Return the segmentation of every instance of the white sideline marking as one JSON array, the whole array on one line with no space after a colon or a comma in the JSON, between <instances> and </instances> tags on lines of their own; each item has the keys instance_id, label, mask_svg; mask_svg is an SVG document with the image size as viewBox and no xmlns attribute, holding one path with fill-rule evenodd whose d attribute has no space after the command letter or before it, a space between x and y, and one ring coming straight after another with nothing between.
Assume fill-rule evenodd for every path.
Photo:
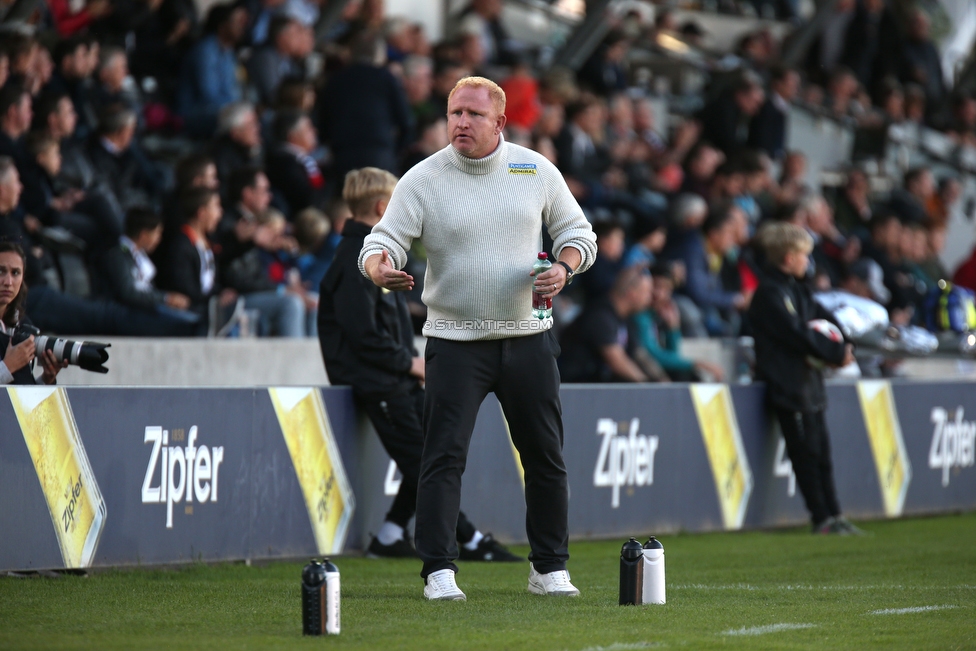
<instances>
[{"instance_id":1,"label":"white sideline marking","mask_svg":"<svg viewBox=\"0 0 976 651\"><path fill-rule=\"evenodd\" d=\"M895 609L885 609L872 611L868 614L877 615L891 615L908 614L942 610L958 608L954 605L937 605L933 606L910 607Z\"/></svg>"},{"instance_id":2,"label":"white sideline marking","mask_svg":"<svg viewBox=\"0 0 976 651\"><path fill-rule=\"evenodd\" d=\"M730 636L755 636L784 631L805 629L817 627L813 624L803 623L782 623L770 625L736 629L731 629L720 634Z\"/></svg>"},{"instance_id":3,"label":"white sideline marking","mask_svg":"<svg viewBox=\"0 0 976 651\"><path fill-rule=\"evenodd\" d=\"M720 585L698 584L677 584L668 586L668 589L750 591L772 590L779 591L847 591L896 590L918 591L923 590L937 590L941 591L950 589L971 590L976 590L976 585L964 584L952 586L859 585L822 586L806 584L796 584L761 586L746 584L728 584Z\"/></svg>"},{"instance_id":4,"label":"white sideline marking","mask_svg":"<svg viewBox=\"0 0 976 651\"><path fill-rule=\"evenodd\" d=\"M634 643L614 643L608 646L600 646L588 647L582 651L628 651L638 649L644 649L662 646L656 643L640 642Z\"/></svg>"}]
</instances>

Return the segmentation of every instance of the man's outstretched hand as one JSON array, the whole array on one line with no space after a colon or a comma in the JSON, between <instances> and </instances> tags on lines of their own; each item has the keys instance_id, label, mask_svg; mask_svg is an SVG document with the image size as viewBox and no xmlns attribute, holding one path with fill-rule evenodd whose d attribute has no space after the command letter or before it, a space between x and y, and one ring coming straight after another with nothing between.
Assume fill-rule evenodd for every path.
<instances>
[{"instance_id":1,"label":"man's outstretched hand","mask_svg":"<svg viewBox=\"0 0 976 651\"><path fill-rule=\"evenodd\" d=\"M364 261L364 266L368 276L376 285L394 291L406 291L412 289L414 285L414 278L405 272L396 269L391 262L387 251L383 250L381 254L371 256Z\"/></svg>"}]
</instances>

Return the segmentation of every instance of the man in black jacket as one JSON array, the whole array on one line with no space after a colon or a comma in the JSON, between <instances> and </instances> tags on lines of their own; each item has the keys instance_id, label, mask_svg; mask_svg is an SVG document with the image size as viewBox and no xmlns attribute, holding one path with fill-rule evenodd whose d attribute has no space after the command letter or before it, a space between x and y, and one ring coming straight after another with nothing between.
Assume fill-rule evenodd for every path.
<instances>
[{"instance_id":1,"label":"man in black jacket","mask_svg":"<svg viewBox=\"0 0 976 651\"><path fill-rule=\"evenodd\" d=\"M806 231L792 224L776 223L763 230L759 236L765 248L770 269L754 295L749 311L755 342L757 376L766 383L767 400L779 421L796 478L813 523L812 533L848 535L862 533L842 517L834 485L829 438L825 419L826 395L822 368L824 364L839 367L854 361L852 345L839 338L835 340L809 327L810 320L825 319L836 325L833 316L815 301L809 288L804 282L813 245L812 239Z\"/></svg>"},{"instance_id":2,"label":"man in black jacket","mask_svg":"<svg viewBox=\"0 0 976 651\"><path fill-rule=\"evenodd\" d=\"M367 549L367 555L374 557L417 557L416 551L404 535L406 526L415 514L423 442L424 360L414 348L412 323L404 293L388 291L377 286L360 272L358 258L365 238L384 213L397 179L387 171L368 167L350 172L345 178L343 197L353 213L353 219L347 221L334 260L321 283L318 322L320 344L330 382L334 385L351 385L357 406L369 416L384 447L400 469L402 480L399 490L380 530ZM490 536L482 534L461 512L456 530L461 560L521 561Z\"/></svg>"}]
</instances>

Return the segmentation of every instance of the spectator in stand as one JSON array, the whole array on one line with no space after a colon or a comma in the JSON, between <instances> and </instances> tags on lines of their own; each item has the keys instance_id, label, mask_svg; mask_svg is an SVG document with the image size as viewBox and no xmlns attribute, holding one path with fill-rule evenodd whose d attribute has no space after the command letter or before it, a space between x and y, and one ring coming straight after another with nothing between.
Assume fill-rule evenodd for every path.
<instances>
[{"instance_id":1,"label":"spectator in stand","mask_svg":"<svg viewBox=\"0 0 976 651\"><path fill-rule=\"evenodd\" d=\"M927 106L928 105L925 90L921 85L914 83L907 83L904 87L904 121L919 126L924 125Z\"/></svg>"},{"instance_id":2,"label":"spectator in stand","mask_svg":"<svg viewBox=\"0 0 976 651\"><path fill-rule=\"evenodd\" d=\"M532 130L540 116L542 109L539 99L539 87L529 64L520 60L513 68L510 76L502 82L501 86L506 93L507 100L506 111L508 118L507 127L520 129L528 133Z\"/></svg>"},{"instance_id":3,"label":"spectator in stand","mask_svg":"<svg viewBox=\"0 0 976 651\"><path fill-rule=\"evenodd\" d=\"M417 127L419 137L408 150L401 166L403 170L407 170L426 158L447 146L450 142L447 129L447 120L442 116L435 116L431 115L418 122Z\"/></svg>"},{"instance_id":4,"label":"spectator in stand","mask_svg":"<svg viewBox=\"0 0 976 651\"><path fill-rule=\"evenodd\" d=\"M680 190L682 194L693 194L705 200L710 198L712 184L715 173L725 160L725 155L720 151L706 142L701 141L692 148L685 160L684 178Z\"/></svg>"},{"instance_id":5,"label":"spectator in stand","mask_svg":"<svg viewBox=\"0 0 976 651\"><path fill-rule=\"evenodd\" d=\"M186 55L182 65L177 89L176 104L178 114L183 117L188 135L198 138L208 138L213 135L219 110L228 104L241 100L243 92L237 72L236 47L243 37L248 13L243 7L226 4L217 4L211 9L207 19L204 37L198 41Z\"/></svg>"},{"instance_id":6,"label":"spectator in stand","mask_svg":"<svg viewBox=\"0 0 976 651\"><path fill-rule=\"evenodd\" d=\"M267 42L256 50L249 59L247 66L250 80L256 90L260 104L267 107L273 106L276 100L278 88L283 80L288 77L302 77L304 72L302 61L308 56L314 44L314 39L310 30L292 17L285 15L278 15L271 20Z\"/></svg>"},{"instance_id":7,"label":"spectator in stand","mask_svg":"<svg viewBox=\"0 0 976 651\"><path fill-rule=\"evenodd\" d=\"M432 101L433 81L433 63L429 57L413 55L403 61L402 83L415 125L419 124L431 116L444 117L444 113L438 114Z\"/></svg>"},{"instance_id":8,"label":"spectator in stand","mask_svg":"<svg viewBox=\"0 0 976 651\"><path fill-rule=\"evenodd\" d=\"M863 244L864 255L873 260L882 268L883 280L891 295L891 300L887 305L892 322L898 325L906 325L911 321L914 311L914 282L902 267L901 242L903 227L897 216L889 212L877 214L871 221L871 238Z\"/></svg>"},{"instance_id":9,"label":"spectator in stand","mask_svg":"<svg viewBox=\"0 0 976 651\"><path fill-rule=\"evenodd\" d=\"M59 35L64 39L82 31L91 25L94 21L113 12L113 4L108 0L91 0L86 3L73 3L68 0L47 0L48 8L55 27Z\"/></svg>"},{"instance_id":10,"label":"spectator in stand","mask_svg":"<svg viewBox=\"0 0 976 651\"><path fill-rule=\"evenodd\" d=\"M735 246L738 226L737 219L746 219L741 209L729 202L722 202L712 209L702 226L702 232L689 240L681 259L686 269L687 279L682 291L692 300L702 313L702 323L710 336L737 336L741 319L740 313L748 307L749 301L745 294L725 290L722 286L721 269L726 255Z\"/></svg>"},{"instance_id":11,"label":"spectator in stand","mask_svg":"<svg viewBox=\"0 0 976 651\"><path fill-rule=\"evenodd\" d=\"M958 142L972 147L976 146L976 97L957 92L953 97L952 104L952 118L949 124L949 134Z\"/></svg>"},{"instance_id":12,"label":"spectator in stand","mask_svg":"<svg viewBox=\"0 0 976 651\"><path fill-rule=\"evenodd\" d=\"M98 132L88 143L88 154L95 172L95 178L111 191L117 204L124 210L135 207L157 206L162 197L162 183L155 168L136 148L133 141L136 128L136 116L131 110L121 106L113 106L106 109L100 120ZM121 224L117 224L118 230L110 243L116 241L121 232Z\"/></svg>"},{"instance_id":13,"label":"spectator in stand","mask_svg":"<svg viewBox=\"0 0 976 651\"><path fill-rule=\"evenodd\" d=\"M502 0L473 0L458 15L450 31L451 36L456 38L462 35L475 35L478 39L480 48L484 53L486 64L493 66L508 66L515 62L518 48L509 36L501 21Z\"/></svg>"},{"instance_id":14,"label":"spectator in stand","mask_svg":"<svg viewBox=\"0 0 976 651\"><path fill-rule=\"evenodd\" d=\"M667 233L667 223L662 217L649 220L644 220L635 224L632 235L634 242L622 258L622 268L638 265L647 268L653 267L666 243Z\"/></svg>"},{"instance_id":15,"label":"spectator in stand","mask_svg":"<svg viewBox=\"0 0 976 651\"><path fill-rule=\"evenodd\" d=\"M101 50L99 67L97 73L98 82L93 89L92 98L95 109L100 112L113 105L122 105L131 110L141 119L143 106L135 85L127 83L126 79L131 79L129 73L128 58L124 49L115 47L106 47Z\"/></svg>"},{"instance_id":16,"label":"spectator in stand","mask_svg":"<svg viewBox=\"0 0 976 651\"><path fill-rule=\"evenodd\" d=\"M903 187L892 192L888 205L889 211L894 213L904 222L915 222L920 224L928 221L930 217L926 211L935 194L935 183L931 171L924 167L916 167L906 172L903 177Z\"/></svg>"},{"instance_id":17,"label":"spectator in stand","mask_svg":"<svg viewBox=\"0 0 976 651\"><path fill-rule=\"evenodd\" d=\"M969 257L959 265L952 277L952 282L957 285L964 287L972 291L976 292L976 249L975 247Z\"/></svg>"},{"instance_id":18,"label":"spectator in stand","mask_svg":"<svg viewBox=\"0 0 976 651\"><path fill-rule=\"evenodd\" d=\"M899 77L902 81L919 84L924 90L927 102L925 112L928 123L940 127L945 118L942 114L946 98L946 86L943 76L941 58L937 49L930 36L930 21L926 13L920 9L915 9L910 16L907 37L900 49L900 59Z\"/></svg>"},{"instance_id":19,"label":"spectator in stand","mask_svg":"<svg viewBox=\"0 0 976 651\"><path fill-rule=\"evenodd\" d=\"M823 27L819 37L814 41L808 51L807 64L806 68L811 82L823 85L841 61L844 51L844 46L848 29L854 17L855 0L838 0L835 4Z\"/></svg>"},{"instance_id":20,"label":"spectator in stand","mask_svg":"<svg viewBox=\"0 0 976 651\"><path fill-rule=\"evenodd\" d=\"M607 295L621 269L621 262L625 248L625 230L619 222L609 220L598 222L593 225L593 232L596 237L597 251L597 256L590 270L580 278L580 285L587 303L598 301Z\"/></svg>"},{"instance_id":21,"label":"spectator in stand","mask_svg":"<svg viewBox=\"0 0 976 651\"><path fill-rule=\"evenodd\" d=\"M732 87L724 92L705 106L698 117L702 125L702 138L724 152L726 156L731 156L748 142L750 120L759 112L765 100L762 79L752 72L747 70L742 72Z\"/></svg>"},{"instance_id":22,"label":"spectator in stand","mask_svg":"<svg viewBox=\"0 0 976 651\"><path fill-rule=\"evenodd\" d=\"M840 63L850 69L865 88L874 89L875 81L881 79L891 71L890 54L897 51L898 29L891 12L886 6L884 0L859 0L854 16L846 32L844 49Z\"/></svg>"},{"instance_id":23,"label":"spectator in stand","mask_svg":"<svg viewBox=\"0 0 976 651\"><path fill-rule=\"evenodd\" d=\"M751 120L748 141L749 146L764 151L774 160L780 160L785 156L786 136L788 129L788 120L791 103L796 99L800 86L800 75L793 69L778 66L771 73L770 91L760 110Z\"/></svg>"},{"instance_id":24,"label":"spectator in stand","mask_svg":"<svg viewBox=\"0 0 976 651\"><path fill-rule=\"evenodd\" d=\"M245 34L244 44L254 47L264 45L269 39L269 32L272 20L281 13L286 0L244 0L243 4L248 11L249 22Z\"/></svg>"},{"instance_id":25,"label":"spectator in stand","mask_svg":"<svg viewBox=\"0 0 976 651\"><path fill-rule=\"evenodd\" d=\"M13 159L19 170L23 170L29 161L29 157L25 143L25 135L30 127L32 115L32 103L31 96L21 84L15 83L10 83L0 89L0 156L7 156Z\"/></svg>"},{"instance_id":26,"label":"spectator in stand","mask_svg":"<svg viewBox=\"0 0 976 651\"><path fill-rule=\"evenodd\" d=\"M962 187L958 178L947 176L938 183L938 191L931 195L926 204L926 208L929 219L928 223L929 227L946 229L953 217L954 212L958 209L959 201L962 195Z\"/></svg>"},{"instance_id":27,"label":"spectator in stand","mask_svg":"<svg viewBox=\"0 0 976 651\"><path fill-rule=\"evenodd\" d=\"M0 49L0 89L4 86L9 79L10 73L10 57L5 49Z\"/></svg>"},{"instance_id":28,"label":"spectator in stand","mask_svg":"<svg viewBox=\"0 0 976 651\"><path fill-rule=\"evenodd\" d=\"M180 208L183 224L178 230L166 233L163 243L157 251L156 262L159 272L158 286L162 290L181 294L189 298L189 308L213 328L217 314L208 307L212 298L217 298L214 302L223 309L232 305L237 301L237 294L231 289L219 289L216 261L208 236L216 230L222 215L218 192L208 188L196 187L184 190L180 200Z\"/></svg>"},{"instance_id":29,"label":"spectator in stand","mask_svg":"<svg viewBox=\"0 0 976 651\"><path fill-rule=\"evenodd\" d=\"M214 163L217 177L221 183L221 188L226 190L231 176L235 170L245 167L259 167L262 160L262 140L259 119L253 105L245 102L235 102L224 107L220 112L218 119L218 134L210 147L210 157Z\"/></svg>"},{"instance_id":30,"label":"spectator in stand","mask_svg":"<svg viewBox=\"0 0 976 651\"><path fill-rule=\"evenodd\" d=\"M327 198L325 178L318 163L311 155L318 145L316 130L307 114L299 111L281 111L276 115L274 129L277 142L270 148L267 157L267 173L273 189L286 202L290 216L308 207L321 207L326 204Z\"/></svg>"},{"instance_id":31,"label":"spectator in stand","mask_svg":"<svg viewBox=\"0 0 976 651\"><path fill-rule=\"evenodd\" d=\"M41 48L34 37L21 34L4 33L5 41L3 49L8 57L8 74L10 81L22 85L32 96L36 94L45 81L41 79L42 72L39 64L39 55Z\"/></svg>"},{"instance_id":32,"label":"spectator in stand","mask_svg":"<svg viewBox=\"0 0 976 651\"><path fill-rule=\"evenodd\" d=\"M46 227L61 226L83 240L92 251L105 246L114 231L101 232L93 220L74 210L84 196L80 191L70 190L60 195L56 193L55 182L60 172L61 160L59 143L44 131L29 135L27 146L31 159L24 169L21 178L24 186L23 199L28 229L34 231L42 224Z\"/></svg>"},{"instance_id":33,"label":"spectator in stand","mask_svg":"<svg viewBox=\"0 0 976 651\"><path fill-rule=\"evenodd\" d=\"M134 76L140 80L150 76L158 82L157 98L170 105L175 97L178 84L178 74L184 54L193 47L193 37L197 32L198 17L195 3L191 0L163 0L154 11L153 3L149 3L150 13L133 31L135 46L130 52L130 63Z\"/></svg>"},{"instance_id":34,"label":"spectator in stand","mask_svg":"<svg viewBox=\"0 0 976 651\"><path fill-rule=\"evenodd\" d=\"M721 367L706 361L691 360L681 354L681 330L680 313L673 299L674 280L670 268L665 265L658 265L651 269L653 281L652 299L649 309L635 314L632 318L641 344L647 352L662 368L671 380L680 382L723 381L724 373Z\"/></svg>"},{"instance_id":35,"label":"spectator in stand","mask_svg":"<svg viewBox=\"0 0 976 651\"><path fill-rule=\"evenodd\" d=\"M941 255L945 247L947 231L946 227L932 224L926 231L925 256L919 265L924 274L928 277L935 280L948 280L952 277L941 261Z\"/></svg>"},{"instance_id":36,"label":"spectator in stand","mask_svg":"<svg viewBox=\"0 0 976 651\"><path fill-rule=\"evenodd\" d=\"M856 237L864 241L868 236L868 227L873 215L873 210L870 200L870 186L868 176L862 169L852 168L848 171L846 183L835 204L834 211L836 224L845 235Z\"/></svg>"},{"instance_id":37,"label":"spectator in stand","mask_svg":"<svg viewBox=\"0 0 976 651\"><path fill-rule=\"evenodd\" d=\"M435 65L433 87L431 98L434 113L440 115L447 115L447 103L448 95L460 79L471 74L471 71L466 68L456 59L435 60Z\"/></svg>"},{"instance_id":38,"label":"spectator in stand","mask_svg":"<svg viewBox=\"0 0 976 651\"><path fill-rule=\"evenodd\" d=\"M24 212L20 207L22 186L17 168L12 159L8 156L0 155L0 237L5 237L11 239L16 239L24 237Z\"/></svg>"},{"instance_id":39,"label":"spectator in stand","mask_svg":"<svg viewBox=\"0 0 976 651\"><path fill-rule=\"evenodd\" d=\"M91 77L94 70L91 66L90 51L88 40L82 36L61 40L55 47L53 57L56 68L45 91L66 93L71 98L77 117L76 135L80 139L86 138L96 130L98 122L98 115L93 104L91 85Z\"/></svg>"},{"instance_id":40,"label":"spectator in stand","mask_svg":"<svg viewBox=\"0 0 976 651\"><path fill-rule=\"evenodd\" d=\"M806 213L807 228L813 239L814 245L811 253L812 267L814 271L814 287L818 290L826 290L838 287L841 282L846 267L858 259L861 249L859 240L855 238L845 238L835 226L833 212L823 197L817 194L810 194L801 199L800 206Z\"/></svg>"},{"instance_id":41,"label":"spectator in stand","mask_svg":"<svg viewBox=\"0 0 976 651\"><path fill-rule=\"evenodd\" d=\"M372 33L362 33L353 44L353 62L332 76L323 91L320 118L321 130L330 146L334 157L334 171L338 188L347 171L370 166L396 173L400 154L406 150L413 138L410 110L401 84L383 64L385 56L381 41Z\"/></svg>"},{"instance_id":42,"label":"spectator in stand","mask_svg":"<svg viewBox=\"0 0 976 651\"><path fill-rule=\"evenodd\" d=\"M651 277L645 268L633 267L622 270L614 281L611 291L595 305L590 305L567 328L561 338L562 353L558 359L561 378L564 383L585 382L646 382L667 379L660 368L641 347L640 339L629 323L632 316L650 307L653 284Z\"/></svg>"},{"instance_id":43,"label":"spectator in stand","mask_svg":"<svg viewBox=\"0 0 976 651\"><path fill-rule=\"evenodd\" d=\"M145 209L133 209L126 215L124 232L117 245L105 252L100 265L106 290L110 298L125 306L157 315L162 325L169 326L172 336L190 336L199 333L200 316L189 311L190 301L187 296L176 292L163 292L154 287L156 268L149 256L155 251L162 238L163 227L162 218L155 212Z\"/></svg>"},{"instance_id":44,"label":"spectator in stand","mask_svg":"<svg viewBox=\"0 0 976 651\"><path fill-rule=\"evenodd\" d=\"M859 85L857 79L851 71L845 67L839 65L830 76L826 94L824 107L830 115L839 120L847 118L860 118L864 113L864 107L859 103L858 98Z\"/></svg>"},{"instance_id":45,"label":"spectator in stand","mask_svg":"<svg viewBox=\"0 0 976 651\"><path fill-rule=\"evenodd\" d=\"M578 75L580 86L599 96L607 98L616 93L624 91L628 88L628 78L624 65L630 46L629 39L620 31L611 31L604 40L603 44L597 49L580 70Z\"/></svg>"},{"instance_id":46,"label":"spectator in stand","mask_svg":"<svg viewBox=\"0 0 976 651\"><path fill-rule=\"evenodd\" d=\"M403 64L407 58L414 54L415 40L413 26L407 19L400 17L393 17L386 20L383 29L383 33L386 44L387 60L390 64Z\"/></svg>"},{"instance_id":47,"label":"spectator in stand","mask_svg":"<svg viewBox=\"0 0 976 651\"><path fill-rule=\"evenodd\" d=\"M263 336L302 337L307 334L306 308L314 315L317 302L306 293L298 279L287 278L280 284L269 276L267 261L281 252L292 252L296 247L294 240L280 232L279 227L266 218L270 200L269 183L264 173L257 168L245 168L233 174L229 194L232 207L218 225L214 241L218 249L217 262L219 276L224 286L243 298L245 309L258 311L261 319L259 332Z\"/></svg>"},{"instance_id":48,"label":"spectator in stand","mask_svg":"<svg viewBox=\"0 0 976 651\"><path fill-rule=\"evenodd\" d=\"M781 174L773 194L777 204L796 202L806 192L810 190L806 180L807 174L807 158L803 152L795 150L787 153L783 160Z\"/></svg>"}]
</instances>

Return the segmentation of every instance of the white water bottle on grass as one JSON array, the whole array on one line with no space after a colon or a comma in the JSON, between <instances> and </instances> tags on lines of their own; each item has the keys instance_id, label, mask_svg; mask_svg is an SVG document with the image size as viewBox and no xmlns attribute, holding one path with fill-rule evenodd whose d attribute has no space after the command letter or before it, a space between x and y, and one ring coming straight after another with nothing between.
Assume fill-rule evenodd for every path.
<instances>
[{"instance_id":1,"label":"white water bottle on grass","mask_svg":"<svg viewBox=\"0 0 976 651\"><path fill-rule=\"evenodd\" d=\"M644 604L665 604L665 562L663 545L652 535L643 546L643 567L644 571L642 591L642 602Z\"/></svg>"}]
</instances>

